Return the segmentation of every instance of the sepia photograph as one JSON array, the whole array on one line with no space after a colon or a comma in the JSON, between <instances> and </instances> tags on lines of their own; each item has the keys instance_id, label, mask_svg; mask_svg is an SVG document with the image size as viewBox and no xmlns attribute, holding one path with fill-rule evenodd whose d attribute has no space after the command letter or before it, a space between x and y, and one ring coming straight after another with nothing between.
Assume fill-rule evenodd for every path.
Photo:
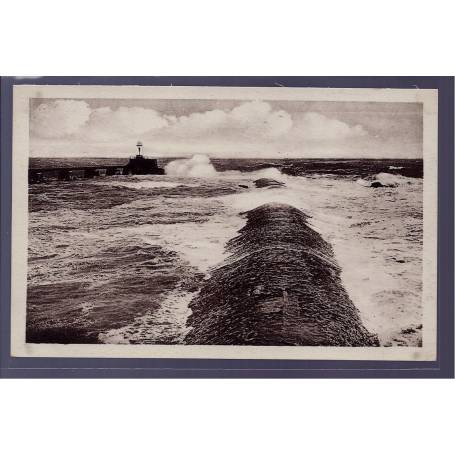
<instances>
[{"instance_id":1,"label":"sepia photograph","mask_svg":"<svg viewBox=\"0 0 455 455\"><path fill-rule=\"evenodd\" d=\"M170 357L434 360L436 353L436 242L437 90L424 90L196 87L21 86L14 91L13 210L13 354L20 356L121 356Z\"/></svg>"}]
</instances>

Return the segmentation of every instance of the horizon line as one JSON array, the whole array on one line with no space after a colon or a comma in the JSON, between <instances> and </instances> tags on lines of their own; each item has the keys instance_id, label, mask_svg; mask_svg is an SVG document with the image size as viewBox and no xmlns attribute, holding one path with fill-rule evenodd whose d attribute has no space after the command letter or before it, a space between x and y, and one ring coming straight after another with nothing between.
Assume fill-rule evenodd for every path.
<instances>
[{"instance_id":1,"label":"horizon line","mask_svg":"<svg viewBox=\"0 0 455 455\"><path fill-rule=\"evenodd\" d=\"M212 159L259 159L268 160L272 159L285 160L318 159L333 160L357 160L361 159L376 160L423 160L423 157L373 157L316 157L312 156L304 157L290 157L286 158L280 157L260 157L256 156L238 157L217 157L201 153L201 154L195 153L197 154L185 155L167 156L149 155L142 155L147 158L158 159L186 159L191 158L196 155L205 155ZM130 156L70 156L29 156L29 159L125 159L125 160L130 158Z\"/></svg>"}]
</instances>

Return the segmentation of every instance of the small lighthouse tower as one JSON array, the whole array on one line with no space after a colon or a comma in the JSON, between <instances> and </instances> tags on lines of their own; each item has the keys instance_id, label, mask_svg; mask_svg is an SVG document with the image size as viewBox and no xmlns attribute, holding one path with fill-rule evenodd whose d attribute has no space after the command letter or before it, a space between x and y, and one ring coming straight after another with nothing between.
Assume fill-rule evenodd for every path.
<instances>
[{"instance_id":1,"label":"small lighthouse tower","mask_svg":"<svg viewBox=\"0 0 455 455\"><path fill-rule=\"evenodd\" d=\"M138 153L137 157L142 157L141 153L143 145L141 141L138 141L136 145L137 149L138 149Z\"/></svg>"},{"instance_id":2,"label":"small lighthouse tower","mask_svg":"<svg viewBox=\"0 0 455 455\"><path fill-rule=\"evenodd\" d=\"M164 169L159 167L158 164L157 159L151 158L147 158L142 155L142 151L143 145L141 141L138 141L136 145L137 149L137 153L134 157L130 157L128 164L124 168L124 174L129 175L144 175L149 174L164 175Z\"/></svg>"}]
</instances>

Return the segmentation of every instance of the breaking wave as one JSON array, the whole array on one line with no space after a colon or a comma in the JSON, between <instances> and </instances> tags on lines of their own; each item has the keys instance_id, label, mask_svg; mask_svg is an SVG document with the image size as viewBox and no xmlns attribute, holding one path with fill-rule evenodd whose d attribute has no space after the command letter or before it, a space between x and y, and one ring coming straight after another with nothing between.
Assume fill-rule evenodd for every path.
<instances>
[{"instance_id":1,"label":"breaking wave","mask_svg":"<svg viewBox=\"0 0 455 455\"><path fill-rule=\"evenodd\" d=\"M279 169L272 167L270 168L266 168L261 170L255 171L252 172L253 175L258 178L259 178L282 179L286 177Z\"/></svg>"},{"instance_id":2,"label":"breaking wave","mask_svg":"<svg viewBox=\"0 0 455 455\"><path fill-rule=\"evenodd\" d=\"M190 304L191 313L187 322L191 329L185 339L185 344L260 345L298 345L379 346L379 340L362 325L358 310L349 298L341 283L340 270L330 245L308 225L308 215L294 207L286 204L265 204L246 213L247 223L225 246L230 255L222 266L213 270L209 278Z\"/></svg>"},{"instance_id":3,"label":"breaking wave","mask_svg":"<svg viewBox=\"0 0 455 455\"><path fill-rule=\"evenodd\" d=\"M286 177L279 169L272 167L262 169L248 172L244 172L237 170L231 170L222 172L218 172L212 164L208 155L198 154L186 159L179 159L172 161L165 166L165 172L168 176L196 178L231 177L249 175L256 178L261 178L282 179Z\"/></svg>"},{"instance_id":4,"label":"breaking wave","mask_svg":"<svg viewBox=\"0 0 455 455\"><path fill-rule=\"evenodd\" d=\"M217 175L217 171L211 163L210 158L206 155L198 154L186 159L180 159L172 161L165 166L165 173L170 176L185 177L197 177L195 178L213 177Z\"/></svg>"},{"instance_id":5,"label":"breaking wave","mask_svg":"<svg viewBox=\"0 0 455 455\"><path fill-rule=\"evenodd\" d=\"M368 187L372 186L372 183L377 182L382 186L387 187L395 187L410 183L417 182L422 179L418 179L410 177L406 177L398 174L383 173L379 173L375 175L365 179L358 179L357 182L358 184L363 186Z\"/></svg>"}]
</instances>

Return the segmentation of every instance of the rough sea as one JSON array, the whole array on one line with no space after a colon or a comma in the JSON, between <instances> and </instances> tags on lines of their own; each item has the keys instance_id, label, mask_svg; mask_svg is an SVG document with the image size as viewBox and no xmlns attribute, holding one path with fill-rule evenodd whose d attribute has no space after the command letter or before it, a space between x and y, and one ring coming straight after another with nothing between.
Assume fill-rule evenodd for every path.
<instances>
[{"instance_id":1,"label":"rough sea","mask_svg":"<svg viewBox=\"0 0 455 455\"><path fill-rule=\"evenodd\" d=\"M342 271L342 281L366 328L378 335L382 346L421 344L422 316L422 296L423 160L210 160L204 155L184 160L159 160L167 175L114 176L72 181L55 181L29 185L28 292L27 297L27 338L28 342L180 344L187 330L188 305L210 273L225 257L224 246L246 222L241 213L269 202L289 203L311 216L310 225L331 244ZM119 159L49 159L31 158L30 167L125 164ZM263 176L284 182L286 186L275 188L256 188L252 182ZM368 184L375 179L392 186L373 188Z\"/></svg>"}]
</instances>

